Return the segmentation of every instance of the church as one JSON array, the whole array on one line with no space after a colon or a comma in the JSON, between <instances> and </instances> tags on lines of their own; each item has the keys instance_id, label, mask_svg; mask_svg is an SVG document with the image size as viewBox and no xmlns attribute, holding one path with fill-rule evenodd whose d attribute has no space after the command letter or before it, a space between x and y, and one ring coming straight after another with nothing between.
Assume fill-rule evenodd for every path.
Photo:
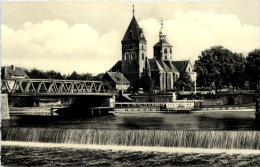
<instances>
[{"instance_id":1,"label":"church","mask_svg":"<svg viewBox=\"0 0 260 167\"><path fill-rule=\"evenodd\" d=\"M138 24L133 11L133 16L131 21L129 25L121 42L122 46L122 60L120 60L108 71L113 72L120 72L131 84L138 79L144 74L148 74L154 81L154 87L161 91L173 90L175 82L183 72L187 72L191 77L192 81L196 84L196 74L193 70L193 66L189 60L179 61L174 61L173 48L171 44L166 41L166 35L163 31L163 20L161 23L161 28L159 32L159 40L153 47L153 58L148 59L147 54L147 42L142 28L140 28Z\"/></svg>"}]
</instances>

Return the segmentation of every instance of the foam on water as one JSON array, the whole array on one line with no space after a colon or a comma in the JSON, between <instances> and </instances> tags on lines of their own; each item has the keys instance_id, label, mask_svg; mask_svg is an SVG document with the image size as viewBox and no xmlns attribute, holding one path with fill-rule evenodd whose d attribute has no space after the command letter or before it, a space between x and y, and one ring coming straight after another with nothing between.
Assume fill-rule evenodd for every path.
<instances>
[{"instance_id":1,"label":"foam on water","mask_svg":"<svg viewBox=\"0 0 260 167\"><path fill-rule=\"evenodd\" d=\"M65 148L86 149L104 150L121 151L137 151L156 152L177 153L199 153L216 154L220 153L233 154L242 154L246 155L251 154L260 154L260 150L237 149L211 149L197 148L169 147L154 147L134 146L127 146L107 145L87 145L75 144L55 143L47 143L27 142L7 141L3 141L1 142L2 146L13 146L32 147L36 147L55 148L59 147L61 148Z\"/></svg>"}]
</instances>

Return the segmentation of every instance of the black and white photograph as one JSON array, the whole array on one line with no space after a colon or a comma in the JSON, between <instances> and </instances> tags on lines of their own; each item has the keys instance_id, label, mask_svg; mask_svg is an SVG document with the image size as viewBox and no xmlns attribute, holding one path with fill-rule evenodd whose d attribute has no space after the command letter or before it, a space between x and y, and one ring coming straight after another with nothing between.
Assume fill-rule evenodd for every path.
<instances>
[{"instance_id":1,"label":"black and white photograph","mask_svg":"<svg viewBox=\"0 0 260 167\"><path fill-rule=\"evenodd\" d=\"M209 167L255 167L260 166L260 0L183 0L161 1L53 1L28 1L0 1L1 11L0 47L1 63L1 166L8 167L100 166L123 167Z\"/></svg>"}]
</instances>

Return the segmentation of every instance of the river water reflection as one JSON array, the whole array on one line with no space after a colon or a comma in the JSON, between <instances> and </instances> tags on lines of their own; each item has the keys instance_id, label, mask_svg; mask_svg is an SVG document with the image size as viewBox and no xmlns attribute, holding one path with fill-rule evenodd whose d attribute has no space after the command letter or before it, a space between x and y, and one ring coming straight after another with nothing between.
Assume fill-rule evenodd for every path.
<instances>
[{"instance_id":1,"label":"river water reflection","mask_svg":"<svg viewBox=\"0 0 260 167\"><path fill-rule=\"evenodd\" d=\"M116 113L98 117L88 118L66 118L59 116L49 117L51 116L34 116L30 115L24 116L12 116L10 120L2 120L2 127L42 127L55 128L90 129L145 129L168 130L259 130L260 128L258 124L255 120L254 110L250 111L201 111L185 114L154 113L150 112L130 113Z\"/></svg>"}]
</instances>

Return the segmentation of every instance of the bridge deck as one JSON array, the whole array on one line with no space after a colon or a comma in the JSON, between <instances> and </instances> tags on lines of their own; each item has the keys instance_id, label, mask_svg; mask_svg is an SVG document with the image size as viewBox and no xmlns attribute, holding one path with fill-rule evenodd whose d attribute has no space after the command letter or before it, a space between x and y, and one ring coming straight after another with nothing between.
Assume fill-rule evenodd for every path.
<instances>
[{"instance_id":1,"label":"bridge deck","mask_svg":"<svg viewBox=\"0 0 260 167\"><path fill-rule=\"evenodd\" d=\"M107 91L103 85L104 84L100 81L96 81L74 80L67 80L47 79L3 79L1 87L2 93L6 93L11 96L112 96L112 94Z\"/></svg>"}]
</instances>

